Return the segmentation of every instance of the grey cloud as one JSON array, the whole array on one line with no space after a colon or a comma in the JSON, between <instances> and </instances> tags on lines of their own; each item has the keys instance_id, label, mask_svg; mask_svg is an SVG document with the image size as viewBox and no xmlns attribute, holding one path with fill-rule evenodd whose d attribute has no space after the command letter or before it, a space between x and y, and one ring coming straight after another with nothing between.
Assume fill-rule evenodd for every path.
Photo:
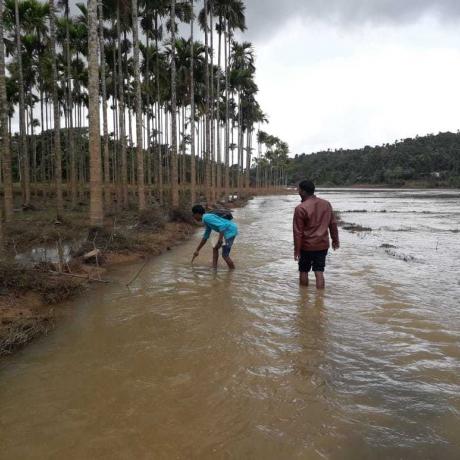
<instances>
[{"instance_id":1,"label":"grey cloud","mask_svg":"<svg viewBox=\"0 0 460 460\"><path fill-rule=\"evenodd\" d=\"M367 23L380 24L403 24L416 21L426 14L443 20L450 21L460 19L460 2L456 0L283 0L246 0L247 10L248 34L251 38L270 35L284 25L288 20L296 17L308 20L312 20L344 26L353 26Z\"/></svg>"}]
</instances>

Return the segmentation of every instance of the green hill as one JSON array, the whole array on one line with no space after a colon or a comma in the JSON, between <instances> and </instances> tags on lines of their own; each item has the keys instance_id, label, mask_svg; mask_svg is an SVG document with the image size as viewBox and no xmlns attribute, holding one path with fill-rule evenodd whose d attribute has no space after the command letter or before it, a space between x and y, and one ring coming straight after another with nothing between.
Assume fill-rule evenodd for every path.
<instances>
[{"instance_id":1,"label":"green hill","mask_svg":"<svg viewBox=\"0 0 460 460\"><path fill-rule=\"evenodd\" d=\"M304 178L310 178L319 184L332 186L371 185L405 186L448 187L460 187L460 133L446 133L406 139L390 144L372 147L368 146L361 149L347 150L324 151L308 155L304 154L298 155L289 160L287 167L288 179L290 183L295 183Z\"/></svg>"}]
</instances>

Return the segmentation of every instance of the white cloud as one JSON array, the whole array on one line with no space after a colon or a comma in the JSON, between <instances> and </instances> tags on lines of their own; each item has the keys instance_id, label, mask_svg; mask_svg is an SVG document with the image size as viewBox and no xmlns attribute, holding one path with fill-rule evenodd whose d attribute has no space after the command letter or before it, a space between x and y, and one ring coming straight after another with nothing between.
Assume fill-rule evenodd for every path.
<instances>
[{"instance_id":1,"label":"white cloud","mask_svg":"<svg viewBox=\"0 0 460 460\"><path fill-rule=\"evenodd\" d=\"M284 29L267 41L256 43L259 95L262 106L271 119L268 130L289 142L293 153L309 152L330 148L348 148L392 142L396 139L445 130L457 131L460 120L460 43L453 28L442 28L437 22L425 19L406 27L375 27L367 26L349 31L316 22L306 23L298 19L290 21Z\"/></svg>"}]
</instances>

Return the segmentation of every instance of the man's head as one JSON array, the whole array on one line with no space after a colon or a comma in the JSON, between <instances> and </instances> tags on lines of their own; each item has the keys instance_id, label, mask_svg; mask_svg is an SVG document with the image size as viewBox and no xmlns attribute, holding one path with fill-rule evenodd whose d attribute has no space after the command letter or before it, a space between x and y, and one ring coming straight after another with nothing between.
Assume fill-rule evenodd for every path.
<instances>
[{"instance_id":1,"label":"man's head","mask_svg":"<svg viewBox=\"0 0 460 460\"><path fill-rule=\"evenodd\" d=\"M313 182L309 180L302 180L298 185L298 192L300 196L303 200L315 194L315 186Z\"/></svg>"},{"instance_id":2,"label":"man's head","mask_svg":"<svg viewBox=\"0 0 460 460\"><path fill-rule=\"evenodd\" d=\"M193 216L196 221L201 222L202 220L202 218L206 211L202 205L195 205L194 207L193 205L192 212Z\"/></svg>"}]
</instances>

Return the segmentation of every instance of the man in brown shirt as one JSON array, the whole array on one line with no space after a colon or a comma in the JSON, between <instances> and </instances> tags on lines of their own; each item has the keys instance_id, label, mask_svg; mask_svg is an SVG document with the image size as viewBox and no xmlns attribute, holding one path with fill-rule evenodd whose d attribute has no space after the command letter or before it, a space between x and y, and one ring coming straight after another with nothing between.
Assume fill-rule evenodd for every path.
<instances>
[{"instance_id":1,"label":"man in brown shirt","mask_svg":"<svg viewBox=\"0 0 460 460\"><path fill-rule=\"evenodd\" d=\"M330 246L329 237L329 232L332 240L332 247L335 251L340 247L337 223L333 211L331 204L327 201L317 197L315 194L315 185L310 180L304 180L298 184L298 192L303 202L297 206L295 210L293 222L294 246L294 259L299 262L300 284L308 287L308 273L312 268L315 274L317 289L324 289L325 285L324 274L327 253Z\"/></svg>"}]
</instances>

